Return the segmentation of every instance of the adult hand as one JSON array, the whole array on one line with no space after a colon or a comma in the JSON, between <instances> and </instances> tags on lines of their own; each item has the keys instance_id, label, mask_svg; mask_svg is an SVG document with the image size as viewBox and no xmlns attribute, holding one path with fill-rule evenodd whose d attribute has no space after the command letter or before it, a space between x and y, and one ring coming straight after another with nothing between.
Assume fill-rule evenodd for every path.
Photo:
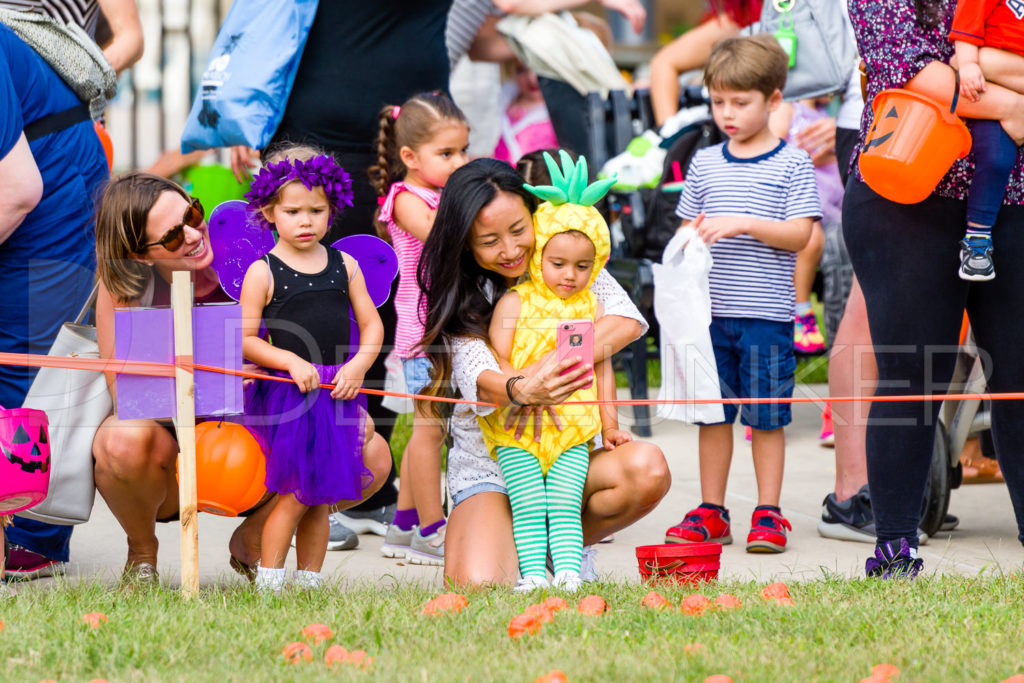
<instances>
[{"instance_id":1,"label":"adult hand","mask_svg":"<svg viewBox=\"0 0 1024 683\"><path fill-rule=\"evenodd\" d=\"M808 152L814 165L821 166L833 161L835 156L836 122L834 118L828 117L814 121L797 134L795 142L802 149Z\"/></svg>"},{"instance_id":2,"label":"adult hand","mask_svg":"<svg viewBox=\"0 0 1024 683\"><path fill-rule=\"evenodd\" d=\"M977 102L980 98L981 94L986 90L986 84L984 76L978 62L966 62L960 65L960 95L972 102Z\"/></svg>"},{"instance_id":3,"label":"adult hand","mask_svg":"<svg viewBox=\"0 0 1024 683\"><path fill-rule=\"evenodd\" d=\"M623 15L631 25L634 32L639 34L643 30L646 20L646 10L642 4L636 0L600 0L602 5L606 8L616 11Z\"/></svg>"},{"instance_id":4,"label":"adult hand","mask_svg":"<svg viewBox=\"0 0 1024 683\"><path fill-rule=\"evenodd\" d=\"M258 167L258 152L250 147L243 145L239 145L230 147L231 157L230 162L232 170L238 182L243 183L251 178L251 169Z\"/></svg>"},{"instance_id":5,"label":"adult hand","mask_svg":"<svg viewBox=\"0 0 1024 683\"><path fill-rule=\"evenodd\" d=\"M592 381L592 364L582 364L577 368L570 370L575 364L581 362L582 358L578 356L569 357L560 362L551 354L536 372L515 383L513 390L514 396L518 402L529 405L556 405L565 401L576 391Z\"/></svg>"},{"instance_id":6,"label":"adult hand","mask_svg":"<svg viewBox=\"0 0 1024 683\"><path fill-rule=\"evenodd\" d=\"M711 245L721 239L728 237L734 237L745 233L747 229L747 221L744 217L732 216L721 216L712 218L704 218L697 228L697 233L707 245Z\"/></svg>"},{"instance_id":7,"label":"adult hand","mask_svg":"<svg viewBox=\"0 0 1024 683\"><path fill-rule=\"evenodd\" d=\"M552 406L513 406L509 410L505 420L504 427L507 432L515 425L514 437L519 440L532 419L534 426L534 441L540 442L541 438L543 415L545 411L551 416L555 429L562 430L562 424L556 412Z\"/></svg>"}]
</instances>

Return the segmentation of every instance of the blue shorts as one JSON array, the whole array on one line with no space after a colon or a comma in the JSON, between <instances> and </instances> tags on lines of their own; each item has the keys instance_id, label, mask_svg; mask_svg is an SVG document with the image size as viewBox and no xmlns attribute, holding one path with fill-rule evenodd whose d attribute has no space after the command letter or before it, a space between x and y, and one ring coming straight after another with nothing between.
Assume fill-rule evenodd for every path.
<instances>
[{"instance_id":1,"label":"blue shorts","mask_svg":"<svg viewBox=\"0 0 1024 683\"><path fill-rule=\"evenodd\" d=\"M480 493L489 492L497 492L507 496L507 488L501 485L493 482L480 482L452 495L452 507L453 509L461 503Z\"/></svg>"},{"instance_id":2,"label":"blue shorts","mask_svg":"<svg viewBox=\"0 0 1024 683\"><path fill-rule=\"evenodd\" d=\"M417 357L416 358L402 359L402 365L407 393L412 394L421 394L424 388L428 386L431 382L430 371L432 366L428 357Z\"/></svg>"},{"instance_id":3,"label":"blue shorts","mask_svg":"<svg viewBox=\"0 0 1024 683\"><path fill-rule=\"evenodd\" d=\"M793 392L796 363L794 352L793 323L754 319L713 317L710 330L723 398L790 398ZM733 424L738 412L743 424L759 430L772 430L791 423L791 405L787 403L769 404L724 405L724 422L714 424Z\"/></svg>"}]
</instances>

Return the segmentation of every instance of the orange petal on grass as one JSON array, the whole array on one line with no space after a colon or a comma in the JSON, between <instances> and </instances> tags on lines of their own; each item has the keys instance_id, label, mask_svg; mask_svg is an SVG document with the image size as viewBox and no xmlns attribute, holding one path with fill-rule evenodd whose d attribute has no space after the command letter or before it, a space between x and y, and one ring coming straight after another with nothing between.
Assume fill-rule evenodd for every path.
<instances>
[{"instance_id":1,"label":"orange petal on grass","mask_svg":"<svg viewBox=\"0 0 1024 683\"><path fill-rule=\"evenodd\" d=\"M740 599L734 595L730 594L722 594L715 599L714 604L718 609L725 610L737 609L743 606Z\"/></svg>"},{"instance_id":2,"label":"orange petal on grass","mask_svg":"<svg viewBox=\"0 0 1024 683\"><path fill-rule=\"evenodd\" d=\"M349 653L348 664L359 667L366 670L372 667L374 661L373 657L368 656L366 651L362 650L354 650Z\"/></svg>"},{"instance_id":3,"label":"orange petal on grass","mask_svg":"<svg viewBox=\"0 0 1024 683\"><path fill-rule=\"evenodd\" d=\"M563 671L555 669L535 679L534 683L568 683L568 677Z\"/></svg>"},{"instance_id":4,"label":"orange petal on grass","mask_svg":"<svg viewBox=\"0 0 1024 683\"><path fill-rule=\"evenodd\" d=\"M698 654L706 650L706 646L698 641L693 643L684 645L684 653L688 655Z\"/></svg>"},{"instance_id":5,"label":"orange petal on grass","mask_svg":"<svg viewBox=\"0 0 1024 683\"><path fill-rule=\"evenodd\" d=\"M312 641L314 645L318 645L324 641L332 638L334 634L328 625L320 623L314 623L306 626L302 631L302 636Z\"/></svg>"},{"instance_id":6,"label":"orange petal on grass","mask_svg":"<svg viewBox=\"0 0 1024 683\"><path fill-rule=\"evenodd\" d=\"M704 613L712 604L711 600L702 594L692 594L684 599L681 604L680 609L684 614L696 616Z\"/></svg>"},{"instance_id":7,"label":"orange petal on grass","mask_svg":"<svg viewBox=\"0 0 1024 683\"><path fill-rule=\"evenodd\" d=\"M4 622L2 621L0 621L0 631L3 631L4 629Z\"/></svg>"},{"instance_id":8,"label":"orange petal on grass","mask_svg":"<svg viewBox=\"0 0 1024 683\"><path fill-rule=\"evenodd\" d=\"M568 603L562 597L550 597L540 604L542 604L553 614L561 610L568 609L569 607Z\"/></svg>"},{"instance_id":9,"label":"orange petal on grass","mask_svg":"<svg viewBox=\"0 0 1024 683\"><path fill-rule=\"evenodd\" d=\"M897 677L900 673L900 669L894 665L886 663L878 664L872 667L872 676L880 676L888 679Z\"/></svg>"},{"instance_id":10,"label":"orange petal on grass","mask_svg":"<svg viewBox=\"0 0 1024 683\"><path fill-rule=\"evenodd\" d=\"M439 595L428 602L423 609L422 614L432 616L438 616L446 612L452 612L459 613L464 607L468 606L468 600L464 595L455 593L445 593Z\"/></svg>"},{"instance_id":11,"label":"orange petal on grass","mask_svg":"<svg viewBox=\"0 0 1024 683\"><path fill-rule=\"evenodd\" d=\"M535 616L523 613L513 617L508 626L507 630L510 637L514 639L518 639L524 635L533 635L540 631L542 624Z\"/></svg>"},{"instance_id":12,"label":"orange petal on grass","mask_svg":"<svg viewBox=\"0 0 1024 683\"><path fill-rule=\"evenodd\" d=\"M654 609L663 609L670 606L671 603L663 596L655 591L652 591L645 595L641 602L641 606L644 607Z\"/></svg>"},{"instance_id":13,"label":"orange petal on grass","mask_svg":"<svg viewBox=\"0 0 1024 683\"><path fill-rule=\"evenodd\" d=\"M554 614L542 603L528 606L524 611L524 614L533 616L543 623L552 622L554 621Z\"/></svg>"},{"instance_id":14,"label":"orange petal on grass","mask_svg":"<svg viewBox=\"0 0 1024 683\"><path fill-rule=\"evenodd\" d=\"M312 651L306 643L297 641L287 644L281 652L288 664L298 664L303 661L308 662L312 661Z\"/></svg>"},{"instance_id":15,"label":"orange petal on grass","mask_svg":"<svg viewBox=\"0 0 1024 683\"><path fill-rule=\"evenodd\" d=\"M88 683L108 683L110 682L106 679L96 678L95 679L91 679Z\"/></svg>"},{"instance_id":16,"label":"orange petal on grass","mask_svg":"<svg viewBox=\"0 0 1024 683\"><path fill-rule=\"evenodd\" d=\"M888 677L873 674L866 678L861 679L858 683L891 683L891 681Z\"/></svg>"},{"instance_id":17,"label":"orange petal on grass","mask_svg":"<svg viewBox=\"0 0 1024 683\"><path fill-rule=\"evenodd\" d=\"M331 666L340 663L347 663L349 656L349 652L343 647L339 645L330 646L325 653L325 666Z\"/></svg>"},{"instance_id":18,"label":"orange petal on grass","mask_svg":"<svg viewBox=\"0 0 1024 683\"><path fill-rule=\"evenodd\" d=\"M771 600L783 597L790 597L790 593L787 584L780 582L776 582L765 587L761 592L761 597L766 600Z\"/></svg>"},{"instance_id":19,"label":"orange petal on grass","mask_svg":"<svg viewBox=\"0 0 1024 683\"><path fill-rule=\"evenodd\" d=\"M784 596L773 599L775 603L781 606L793 607L795 604L791 597L787 596Z\"/></svg>"},{"instance_id":20,"label":"orange petal on grass","mask_svg":"<svg viewBox=\"0 0 1024 683\"><path fill-rule=\"evenodd\" d=\"M1001 683L1024 683L1024 674L1017 674L1003 680Z\"/></svg>"},{"instance_id":21,"label":"orange petal on grass","mask_svg":"<svg viewBox=\"0 0 1024 683\"><path fill-rule=\"evenodd\" d=\"M592 616L599 616L604 614L609 609L607 604L603 597L596 595L589 595L581 599L576 610L581 614Z\"/></svg>"},{"instance_id":22,"label":"orange petal on grass","mask_svg":"<svg viewBox=\"0 0 1024 683\"><path fill-rule=\"evenodd\" d=\"M727 675L721 674L715 674L708 677L704 679L704 683L733 683L733 679Z\"/></svg>"},{"instance_id":23,"label":"orange petal on grass","mask_svg":"<svg viewBox=\"0 0 1024 683\"><path fill-rule=\"evenodd\" d=\"M85 624L94 629L99 627L102 623L106 623L108 619L105 614L98 612L90 612L82 616L80 621Z\"/></svg>"}]
</instances>

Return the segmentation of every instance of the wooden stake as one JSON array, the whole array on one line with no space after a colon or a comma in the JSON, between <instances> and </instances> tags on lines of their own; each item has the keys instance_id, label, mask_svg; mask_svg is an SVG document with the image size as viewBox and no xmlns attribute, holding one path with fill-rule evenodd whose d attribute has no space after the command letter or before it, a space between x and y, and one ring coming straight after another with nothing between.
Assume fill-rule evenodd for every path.
<instances>
[{"instance_id":1,"label":"wooden stake","mask_svg":"<svg viewBox=\"0 0 1024 683\"><path fill-rule=\"evenodd\" d=\"M179 449L178 459L180 520L181 526L181 570L182 592L187 599L195 596L199 589L198 562L198 534L196 464L194 376L191 371L178 367L176 371L176 413L175 424ZM174 271L172 281L171 294L174 328L174 352L177 361L193 362L192 307L192 287L190 273L186 271Z\"/></svg>"}]
</instances>

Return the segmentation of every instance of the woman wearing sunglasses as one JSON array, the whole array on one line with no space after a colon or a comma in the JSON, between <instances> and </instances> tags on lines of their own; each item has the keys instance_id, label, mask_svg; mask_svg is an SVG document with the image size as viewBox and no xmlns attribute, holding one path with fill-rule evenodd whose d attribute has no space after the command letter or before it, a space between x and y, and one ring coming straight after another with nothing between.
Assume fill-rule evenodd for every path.
<instances>
[{"instance_id":1,"label":"woman wearing sunglasses","mask_svg":"<svg viewBox=\"0 0 1024 683\"><path fill-rule=\"evenodd\" d=\"M97 268L100 284L97 297L96 320L100 357L114 357L114 308L169 305L172 273L177 270L191 271L196 304L230 302L211 266L213 255L202 205L171 180L145 173L131 173L112 180L103 192L96 218ZM122 580L157 583L155 522L178 519L178 494L176 476L177 441L172 426L152 420L118 420L116 414L108 417L98 430L93 443L96 487L128 536L128 556ZM116 396L115 373L107 373L111 396ZM252 516L242 526L257 522Z\"/></svg>"}]
</instances>

